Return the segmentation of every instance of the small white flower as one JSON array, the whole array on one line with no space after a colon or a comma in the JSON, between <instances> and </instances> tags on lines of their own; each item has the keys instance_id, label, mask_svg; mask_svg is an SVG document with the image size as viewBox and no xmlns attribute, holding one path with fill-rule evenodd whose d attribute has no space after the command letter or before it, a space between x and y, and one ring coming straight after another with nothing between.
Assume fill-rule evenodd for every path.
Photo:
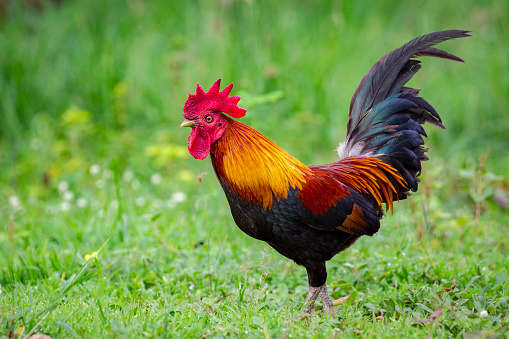
<instances>
[{"instance_id":1,"label":"small white flower","mask_svg":"<svg viewBox=\"0 0 509 339\"><path fill-rule=\"evenodd\" d=\"M480 317L483 318L489 317L488 316L488 312L486 310L482 310L480 313Z\"/></svg>"},{"instance_id":2,"label":"small white flower","mask_svg":"<svg viewBox=\"0 0 509 339\"><path fill-rule=\"evenodd\" d=\"M21 207L21 202L18 196L14 195L9 197L9 202L11 206L15 209L20 209Z\"/></svg>"},{"instance_id":3,"label":"small white flower","mask_svg":"<svg viewBox=\"0 0 509 339\"><path fill-rule=\"evenodd\" d=\"M82 197L78 199L77 198L76 204L79 208L83 208L87 206L88 203L86 199Z\"/></svg>"},{"instance_id":4,"label":"small white flower","mask_svg":"<svg viewBox=\"0 0 509 339\"><path fill-rule=\"evenodd\" d=\"M159 209L163 207L163 201L159 199L156 199L155 201L154 199L153 206L155 209Z\"/></svg>"},{"instance_id":5,"label":"small white flower","mask_svg":"<svg viewBox=\"0 0 509 339\"><path fill-rule=\"evenodd\" d=\"M133 190L139 190L141 186L141 185L139 181L135 179L135 181L134 179L131 183L131 186Z\"/></svg>"},{"instance_id":6,"label":"small white flower","mask_svg":"<svg viewBox=\"0 0 509 339\"><path fill-rule=\"evenodd\" d=\"M102 173L102 178L106 180L107 179L109 179L113 177L113 171L109 169L105 169Z\"/></svg>"},{"instance_id":7,"label":"small white flower","mask_svg":"<svg viewBox=\"0 0 509 339\"><path fill-rule=\"evenodd\" d=\"M105 187L105 183L104 180L100 179L96 181L96 186L99 188L103 188Z\"/></svg>"},{"instance_id":8,"label":"small white flower","mask_svg":"<svg viewBox=\"0 0 509 339\"><path fill-rule=\"evenodd\" d=\"M69 189L69 185L68 182L64 181L61 181L58 185L58 190L60 193L64 193L65 192Z\"/></svg>"},{"instance_id":9,"label":"small white flower","mask_svg":"<svg viewBox=\"0 0 509 339\"><path fill-rule=\"evenodd\" d=\"M112 200L111 204L110 205L111 208L114 209L118 209L119 205L119 204L118 200Z\"/></svg>"},{"instance_id":10,"label":"small white flower","mask_svg":"<svg viewBox=\"0 0 509 339\"><path fill-rule=\"evenodd\" d=\"M171 200L178 204L184 202L186 199L186 194L182 192L176 192L171 195Z\"/></svg>"},{"instance_id":11,"label":"small white flower","mask_svg":"<svg viewBox=\"0 0 509 339\"><path fill-rule=\"evenodd\" d=\"M74 193L71 191L67 191L63 192L63 199L67 201L70 201L74 199Z\"/></svg>"},{"instance_id":12,"label":"small white flower","mask_svg":"<svg viewBox=\"0 0 509 339\"><path fill-rule=\"evenodd\" d=\"M135 204L140 207L142 207L146 205L146 199L143 197L139 197L135 200Z\"/></svg>"},{"instance_id":13,"label":"small white flower","mask_svg":"<svg viewBox=\"0 0 509 339\"><path fill-rule=\"evenodd\" d=\"M65 201L60 204L60 210L63 211L69 211L71 208L71 204L67 201Z\"/></svg>"},{"instance_id":14,"label":"small white flower","mask_svg":"<svg viewBox=\"0 0 509 339\"><path fill-rule=\"evenodd\" d=\"M95 175L99 174L100 170L101 170L99 165L98 164L94 164L90 166L89 171L90 174L95 176Z\"/></svg>"},{"instance_id":15,"label":"small white flower","mask_svg":"<svg viewBox=\"0 0 509 339\"><path fill-rule=\"evenodd\" d=\"M132 180L134 178L134 174L133 172L128 170L129 171L124 172L123 177L124 180L128 182Z\"/></svg>"},{"instance_id":16,"label":"small white flower","mask_svg":"<svg viewBox=\"0 0 509 339\"><path fill-rule=\"evenodd\" d=\"M48 205L45 209L47 214L52 215L56 215L58 212L58 208L56 206L52 206Z\"/></svg>"},{"instance_id":17,"label":"small white flower","mask_svg":"<svg viewBox=\"0 0 509 339\"><path fill-rule=\"evenodd\" d=\"M162 178L161 174L157 173L154 173L151 177L151 179L150 180L152 185L158 185L162 182Z\"/></svg>"}]
</instances>

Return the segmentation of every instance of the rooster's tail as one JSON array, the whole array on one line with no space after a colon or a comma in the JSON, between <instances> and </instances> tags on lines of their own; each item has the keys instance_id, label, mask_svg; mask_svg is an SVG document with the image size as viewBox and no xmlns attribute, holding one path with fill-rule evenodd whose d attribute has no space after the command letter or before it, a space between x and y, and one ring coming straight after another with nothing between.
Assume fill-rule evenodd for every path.
<instances>
[{"instance_id":1,"label":"rooster's tail","mask_svg":"<svg viewBox=\"0 0 509 339\"><path fill-rule=\"evenodd\" d=\"M418 186L418 177L421 171L421 161L429 160L425 154L424 142L422 136L426 136L425 130L421 125L427 122L444 129L440 117L434 108L425 100L418 96L419 90L404 86L421 67L420 61L411 58L422 56L430 56L463 62L460 58L431 46L450 39L470 36L468 31L454 30L448 30L429 34L416 38L381 58L364 77L355 92L351 101L346 141L338 146L338 152L341 158L352 157L375 157L389 164L396 169L406 182L406 187L394 181L398 188L399 199L405 199L409 190L416 191Z\"/></svg>"}]
</instances>

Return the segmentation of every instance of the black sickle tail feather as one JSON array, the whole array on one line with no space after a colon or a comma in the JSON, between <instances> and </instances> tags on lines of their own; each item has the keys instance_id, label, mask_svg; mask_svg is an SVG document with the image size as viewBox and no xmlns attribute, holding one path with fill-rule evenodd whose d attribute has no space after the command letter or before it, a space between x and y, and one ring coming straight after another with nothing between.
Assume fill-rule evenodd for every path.
<instances>
[{"instance_id":1,"label":"black sickle tail feather","mask_svg":"<svg viewBox=\"0 0 509 339\"><path fill-rule=\"evenodd\" d=\"M350 106L350 114L347 132L346 141L339 146L338 151L341 158L352 156L361 156L376 157L384 160L398 170L407 183L407 188L399 185L400 199L404 199L407 195L409 190L416 191L418 183L417 178L421 171L421 161L427 160L422 136L426 136L424 129L421 125L427 122L444 129L440 117L434 108L425 100L418 96L419 90L403 86L421 69L420 61L411 59L420 56L430 56L463 62L460 58L431 46L450 39L470 36L468 31L456 30L449 30L429 34L416 38L381 58L364 77L353 95Z\"/></svg>"}]
</instances>

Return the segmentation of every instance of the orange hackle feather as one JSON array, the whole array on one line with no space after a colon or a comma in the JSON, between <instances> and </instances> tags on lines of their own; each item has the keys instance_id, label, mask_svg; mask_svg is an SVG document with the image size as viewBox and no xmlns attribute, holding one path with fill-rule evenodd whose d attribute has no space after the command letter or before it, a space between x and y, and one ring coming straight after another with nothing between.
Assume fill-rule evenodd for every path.
<instances>
[{"instance_id":1,"label":"orange hackle feather","mask_svg":"<svg viewBox=\"0 0 509 339\"><path fill-rule=\"evenodd\" d=\"M282 149L269 139L250 127L237 121L231 119L223 135L217 142L214 152L219 152L216 157L216 168L219 176L224 178L235 192L243 198L253 203L261 205L266 209L271 207L274 199L288 198L288 191L290 187L301 189L305 181L304 176L312 171L308 167Z\"/></svg>"},{"instance_id":2,"label":"orange hackle feather","mask_svg":"<svg viewBox=\"0 0 509 339\"><path fill-rule=\"evenodd\" d=\"M398 191L389 178L389 175L404 187L405 183L398 171L388 164L376 158L364 157L350 157L326 166L326 169L321 166L306 166L259 132L246 125L234 120L229 119L229 123L221 139L217 141L214 151L215 164L218 176L222 177L239 196L253 203L261 205L266 209L271 207L274 199L288 198L288 188L296 188L300 190L298 196L302 202L304 207L317 214L323 214L332 206L336 205L339 200L350 193L349 187L359 192L373 196L379 205L386 203L388 208L392 211L393 201L398 199Z\"/></svg>"}]
</instances>

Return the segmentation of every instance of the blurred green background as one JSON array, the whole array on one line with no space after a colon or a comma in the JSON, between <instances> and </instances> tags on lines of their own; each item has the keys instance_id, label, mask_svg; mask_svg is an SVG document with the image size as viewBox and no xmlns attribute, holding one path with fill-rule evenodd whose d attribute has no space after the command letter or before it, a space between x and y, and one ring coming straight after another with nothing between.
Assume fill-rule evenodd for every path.
<instances>
[{"instance_id":1,"label":"blurred green background","mask_svg":"<svg viewBox=\"0 0 509 339\"><path fill-rule=\"evenodd\" d=\"M441 114L446 131L427 126L430 159L424 170L422 190L413 202L398 204L393 222L399 223L405 214L416 220L422 199L443 239L432 243L434 249L464 242L463 229L470 225L490 239L507 237L507 213L509 194L509 1L466 1L460 3L437 0L407 3L399 1L308 1L228 0L214 1L71 0L58 2L4 1L0 27L0 239L0 285L24 294L31 284L43 283L57 290L63 273L73 271L110 236L107 255L122 266L115 281L124 275L160 284L176 266L184 271L175 281L193 280L206 270L200 261L224 245L233 271L239 261L257 264L264 245L246 237L234 226L224 196L214 177L209 160L195 161L186 150L189 129L180 129L183 104L198 82L206 89L218 78L235 84L232 94L241 96L240 106L249 110L242 121L263 133L307 165L337 161L335 146L344 139L350 99L361 78L381 56L419 35L446 29L472 30L473 37L442 43L439 47L464 59L467 64L422 57L423 67L411 83ZM201 255L196 254L204 240L212 234L220 234ZM159 264L158 269L147 269L143 254ZM177 253L192 252L196 259L182 260ZM293 285L305 284L304 272L300 272ZM228 281L226 272L217 274L220 281ZM422 238L424 231L417 229L415 234ZM111 294L104 286L100 293ZM131 292L139 287L128 285Z\"/></svg>"},{"instance_id":2,"label":"blurred green background","mask_svg":"<svg viewBox=\"0 0 509 339\"><path fill-rule=\"evenodd\" d=\"M38 12L14 1L10 14L1 21L1 104L0 136L2 143L2 167L18 164L14 173L1 175L3 185L28 175L38 177L51 166L59 167L58 172L50 175L51 181L76 170L76 166L61 166L62 157L77 158L85 163L113 157L126 164L153 142L156 133L167 133L170 142L177 146L185 146L188 131L177 129L183 104L197 82L207 87L218 78L235 84L235 93L243 96L241 103L249 109L245 122L260 130L307 164L335 160L333 148L344 136L350 97L364 74L379 57L416 36L443 29L465 29L473 31L473 38L446 43L440 46L465 59L465 65L439 60L424 59L424 68L412 82L442 115L447 131L429 129L432 152L456 162L475 159L489 147L492 154L492 164L508 165L507 128L509 124L508 22L509 5L503 1L474 1L462 5L433 1L408 6L396 1L357 2L353 1L189 1L184 4L174 1L93 1L65 1L59 6L47 4ZM46 161L48 165L26 166L28 157L31 162ZM188 167L203 166L193 161Z\"/></svg>"}]
</instances>

